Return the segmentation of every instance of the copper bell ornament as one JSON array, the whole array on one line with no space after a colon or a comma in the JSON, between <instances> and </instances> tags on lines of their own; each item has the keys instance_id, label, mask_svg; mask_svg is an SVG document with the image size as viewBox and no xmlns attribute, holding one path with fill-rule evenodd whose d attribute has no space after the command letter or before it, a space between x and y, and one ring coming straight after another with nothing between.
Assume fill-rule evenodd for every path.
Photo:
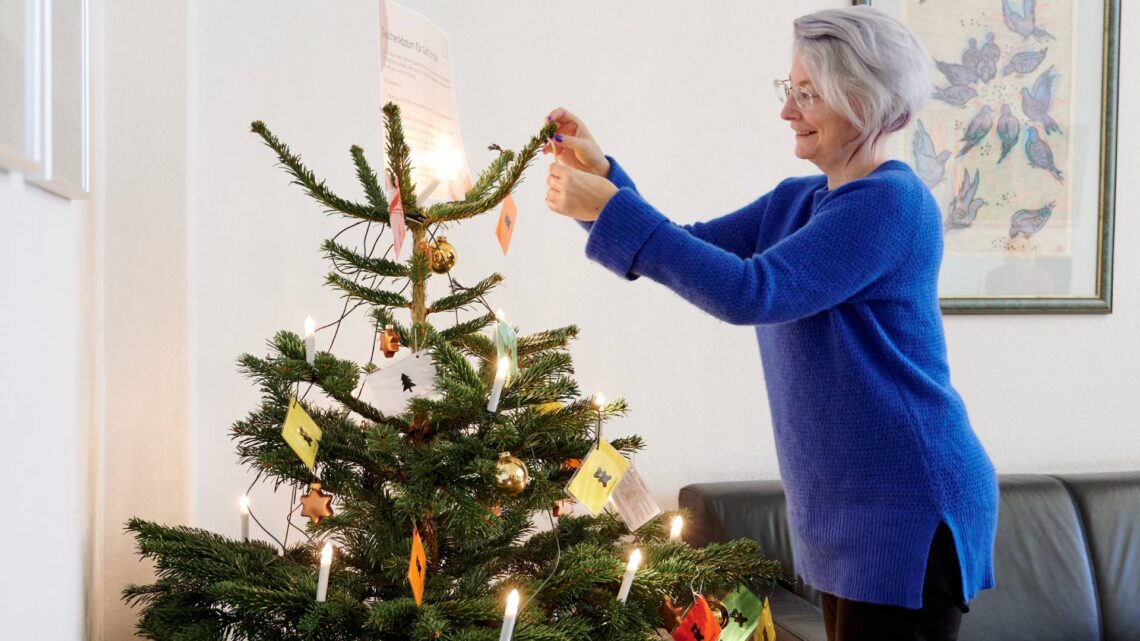
<instances>
[{"instance_id":1,"label":"copper bell ornament","mask_svg":"<svg viewBox=\"0 0 1140 641\"><path fill-rule=\"evenodd\" d=\"M380 347L386 358L391 358L396 354L400 347L399 338L392 325L387 325L380 337Z\"/></svg>"},{"instance_id":2,"label":"copper bell ornament","mask_svg":"<svg viewBox=\"0 0 1140 641\"><path fill-rule=\"evenodd\" d=\"M456 263L457 257L455 248L447 241L446 237L441 236L438 240L430 244L430 265L433 272L437 274L446 274L453 268Z\"/></svg>"},{"instance_id":3,"label":"copper bell ornament","mask_svg":"<svg viewBox=\"0 0 1140 641\"><path fill-rule=\"evenodd\" d=\"M553 516L557 518L571 514L573 514L575 501L572 499L563 499L553 503L551 511Z\"/></svg>"}]
</instances>

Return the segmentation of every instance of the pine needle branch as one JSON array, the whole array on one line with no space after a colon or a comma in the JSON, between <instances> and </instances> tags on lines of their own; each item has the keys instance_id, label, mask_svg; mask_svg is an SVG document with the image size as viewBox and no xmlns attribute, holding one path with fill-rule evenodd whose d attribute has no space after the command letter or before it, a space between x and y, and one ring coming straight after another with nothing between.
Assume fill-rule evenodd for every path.
<instances>
[{"instance_id":1,"label":"pine needle branch","mask_svg":"<svg viewBox=\"0 0 1140 641\"><path fill-rule=\"evenodd\" d=\"M399 308L406 308L410 306L410 302L402 296L396 293L372 288L360 285L334 273L329 273L326 278L326 283L340 290L348 297L376 305Z\"/></svg>"},{"instance_id":2,"label":"pine needle branch","mask_svg":"<svg viewBox=\"0 0 1140 641\"><path fill-rule=\"evenodd\" d=\"M300 156L292 153L287 145L279 140L266 126L262 121L254 121L251 126L251 130L262 138L265 144L273 150L282 164L293 177L293 183L302 187L310 196L328 209L349 217L378 222L387 222L387 212L378 210L373 207L350 201L335 195L327 186L324 180L318 180L311 170L302 163Z\"/></svg>"},{"instance_id":3,"label":"pine needle branch","mask_svg":"<svg viewBox=\"0 0 1140 641\"><path fill-rule=\"evenodd\" d=\"M455 293L436 300L427 309L428 314L457 310L463 310L480 299L504 279L500 274L495 273L471 287L461 288Z\"/></svg>"},{"instance_id":4,"label":"pine needle branch","mask_svg":"<svg viewBox=\"0 0 1140 641\"><path fill-rule=\"evenodd\" d=\"M325 240L322 245L322 249L340 272L346 274L352 274L362 272L388 278L400 278L409 276L407 265L381 258L371 258L360 254L331 240Z\"/></svg>"}]
</instances>

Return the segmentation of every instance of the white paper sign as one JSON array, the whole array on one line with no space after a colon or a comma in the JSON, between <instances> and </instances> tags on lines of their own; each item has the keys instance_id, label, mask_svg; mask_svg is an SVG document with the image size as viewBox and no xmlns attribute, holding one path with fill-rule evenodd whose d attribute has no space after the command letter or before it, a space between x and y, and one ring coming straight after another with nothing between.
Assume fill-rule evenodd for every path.
<instances>
[{"instance_id":1,"label":"white paper sign","mask_svg":"<svg viewBox=\"0 0 1140 641\"><path fill-rule=\"evenodd\" d=\"M470 180L470 173L463 147L453 90L453 76L450 36L423 15L390 0L380 0L380 61L383 103L392 102L400 107L405 140L411 149L411 159L414 169L412 178L420 191L439 181L438 186L428 194L420 194L422 200L429 198L458 200L463 197L465 184Z\"/></svg>"},{"instance_id":2,"label":"white paper sign","mask_svg":"<svg viewBox=\"0 0 1140 641\"><path fill-rule=\"evenodd\" d=\"M403 357L398 357L392 361L383 363L380 369L367 375L365 380L370 396L369 402L387 416L392 416L405 410L411 398L433 398L437 397L434 382L436 372L430 353L425 349L415 353L404 351Z\"/></svg>"},{"instance_id":3,"label":"white paper sign","mask_svg":"<svg viewBox=\"0 0 1140 641\"><path fill-rule=\"evenodd\" d=\"M611 498L615 507L621 515L627 527L632 533L654 517L661 513L661 509L655 500L635 467L630 466L618 484Z\"/></svg>"}]
</instances>

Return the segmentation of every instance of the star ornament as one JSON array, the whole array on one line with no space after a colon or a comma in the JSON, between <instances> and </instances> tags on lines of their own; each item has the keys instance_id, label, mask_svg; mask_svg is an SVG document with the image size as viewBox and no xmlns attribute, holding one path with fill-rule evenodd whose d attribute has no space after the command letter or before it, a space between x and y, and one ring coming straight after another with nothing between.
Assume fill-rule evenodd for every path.
<instances>
[{"instance_id":1,"label":"star ornament","mask_svg":"<svg viewBox=\"0 0 1140 641\"><path fill-rule=\"evenodd\" d=\"M312 524L318 524L324 518L333 516L334 512L331 506L333 496L321 491L321 483L312 483L310 492L301 498L302 509L301 515L310 518Z\"/></svg>"}]
</instances>

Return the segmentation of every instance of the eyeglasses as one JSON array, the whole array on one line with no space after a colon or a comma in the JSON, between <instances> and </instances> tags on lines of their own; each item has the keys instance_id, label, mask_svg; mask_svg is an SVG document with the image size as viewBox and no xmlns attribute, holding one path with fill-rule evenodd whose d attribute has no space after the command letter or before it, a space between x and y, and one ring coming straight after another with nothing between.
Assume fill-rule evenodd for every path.
<instances>
[{"instance_id":1,"label":"eyeglasses","mask_svg":"<svg viewBox=\"0 0 1140 641\"><path fill-rule=\"evenodd\" d=\"M807 110L814 106L817 100L820 96L803 87L792 85L790 79L777 79L773 81L773 85L777 99L781 104L785 104L789 96L793 98L797 107L803 110Z\"/></svg>"}]
</instances>

